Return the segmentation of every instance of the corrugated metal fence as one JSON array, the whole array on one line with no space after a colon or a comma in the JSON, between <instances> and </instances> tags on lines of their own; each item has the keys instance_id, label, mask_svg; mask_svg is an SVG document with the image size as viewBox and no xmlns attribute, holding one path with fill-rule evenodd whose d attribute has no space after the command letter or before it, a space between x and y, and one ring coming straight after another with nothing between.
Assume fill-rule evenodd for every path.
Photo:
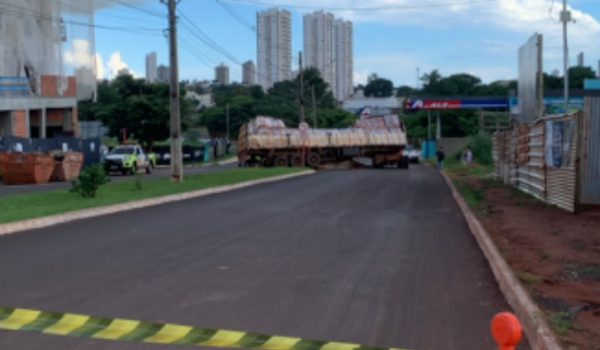
<instances>
[{"instance_id":1,"label":"corrugated metal fence","mask_svg":"<svg viewBox=\"0 0 600 350\"><path fill-rule=\"evenodd\" d=\"M514 124L512 130L494 134L494 147L495 176L503 182L517 187L521 190L545 202L552 204L569 211L575 212L577 204L577 164L579 141L579 121L583 117L579 114L565 117L548 117L531 124L526 123Z\"/></svg>"},{"instance_id":2,"label":"corrugated metal fence","mask_svg":"<svg viewBox=\"0 0 600 350\"><path fill-rule=\"evenodd\" d=\"M589 204L600 205L600 97L586 97L585 102L582 132L582 139L581 174L581 191L580 196L582 204Z\"/></svg>"}]
</instances>

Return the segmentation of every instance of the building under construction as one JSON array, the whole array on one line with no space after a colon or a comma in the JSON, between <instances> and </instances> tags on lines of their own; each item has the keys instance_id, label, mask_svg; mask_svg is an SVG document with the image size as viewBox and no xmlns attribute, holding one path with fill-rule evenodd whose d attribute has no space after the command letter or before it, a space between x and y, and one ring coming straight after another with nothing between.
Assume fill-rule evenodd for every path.
<instances>
[{"instance_id":1,"label":"building under construction","mask_svg":"<svg viewBox=\"0 0 600 350\"><path fill-rule=\"evenodd\" d=\"M94 46L94 11L109 3L96 0L0 0L0 136L12 136L44 138L67 132L76 133L78 129L77 100L94 99L96 91L96 56Z\"/></svg>"}]
</instances>

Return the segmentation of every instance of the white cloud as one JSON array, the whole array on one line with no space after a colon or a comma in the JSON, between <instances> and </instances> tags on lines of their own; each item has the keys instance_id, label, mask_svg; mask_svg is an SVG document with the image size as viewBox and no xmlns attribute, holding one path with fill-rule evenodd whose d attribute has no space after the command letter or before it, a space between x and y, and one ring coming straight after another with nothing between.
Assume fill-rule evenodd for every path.
<instances>
[{"instance_id":1,"label":"white cloud","mask_svg":"<svg viewBox=\"0 0 600 350\"><path fill-rule=\"evenodd\" d=\"M95 58L95 62L97 79L99 79L100 80L105 78L105 77L106 72L104 64L103 59L99 53L96 53Z\"/></svg>"},{"instance_id":2,"label":"white cloud","mask_svg":"<svg viewBox=\"0 0 600 350\"><path fill-rule=\"evenodd\" d=\"M366 85L368 80L368 75L369 77L370 73L368 70L364 70L361 72L355 71L353 74L353 79L354 85L358 85L361 84Z\"/></svg>"},{"instance_id":3,"label":"white cloud","mask_svg":"<svg viewBox=\"0 0 600 350\"><path fill-rule=\"evenodd\" d=\"M105 67L106 71L109 72L111 77L116 76L120 70L127 69L135 78L137 75L135 72L129 69L128 65L123 61L120 52L116 52L110 55L110 59L106 62Z\"/></svg>"}]
</instances>

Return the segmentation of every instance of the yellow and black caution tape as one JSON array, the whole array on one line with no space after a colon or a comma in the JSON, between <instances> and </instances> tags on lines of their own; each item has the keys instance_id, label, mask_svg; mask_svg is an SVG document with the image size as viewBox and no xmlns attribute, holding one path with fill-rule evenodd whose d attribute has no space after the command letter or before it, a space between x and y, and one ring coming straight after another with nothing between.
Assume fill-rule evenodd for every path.
<instances>
[{"instance_id":1,"label":"yellow and black caution tape","mask_svg":"<svg viewBox=\"0 0 600 350\"><path fill-rule=\"evenodd\" d=\"M62 336L79 337L119 341L137 341L150 343L177 344L231 348L263 349L268 350L406 350L404 349L379 347L348 343L321 341L282 336L258 334L246 332L203 328L173 324L153 323L125 319L97 317L84 315L50 312L34 310L0 307L0 330L39 332L45 334Z\"/></svg>"}]
</instances>

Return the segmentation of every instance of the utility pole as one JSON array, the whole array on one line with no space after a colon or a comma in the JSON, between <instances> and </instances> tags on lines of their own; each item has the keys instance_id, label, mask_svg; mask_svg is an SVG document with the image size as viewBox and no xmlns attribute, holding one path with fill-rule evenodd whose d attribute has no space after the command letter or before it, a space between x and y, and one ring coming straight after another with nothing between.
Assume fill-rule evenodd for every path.
<instances>
[{"instance_id":1,"label":"utility pole","mask_svg":"<svg viewBox=\"0 0 600 350\"><path fill-rule=\"evenodd\" d=\"M438 109L437 113L436 124L436 140L442 139L441 138L441 123L440 112Z\"/></svg>"},{"instance_id":2,"label":"utility pole","mask_svg":"<svg viewBox=\"0 0 600 350\"><path fill-rule=\"evenodd\" d=\"M228 102L226 107L227 115L227 123L226 134L227 140L229 140L230 132L229 134L230 126L230 111L229 104Z\"/></svg>"},{"instance_id":3,"label":"utility pole","mask_svg":"<svg viewBox=\"0 0 600 350\"><path fill-rule=\"evenodd\" d=\"M431 116L431 112L432 111L428 110L428 133L427 152L427 156L429 157L431 153Z\"/></svg>"},{"instance_id":4,"label":"utility pole","mask_svg":"<svg viewBox=\"0 0 600 350\"><path fill-rule=\"evenodd\" d=\"M417 80L416 89L419 90L420 72L420 68L418 67L416 68L417 74Z\"/></svg>"},{"instance_id":5,"label":"utility pole","mask_svg":"<svg viewBox=\"0 0 600 350\"><path fill-rule=\"evenodd\" d=\"M300 87L299 108L299 113L300 123L305 122L304 98L304 84L303 69L302 56L302 52L300 52L299 55L299 65L300 83Z\"/></svg>"},{"instance_id":6,"label":"utility pole","mask_svg":"<svg viewBox=\"0 0 600 350\"><path fill-rule=\"evenodd\" d=\"M563 10L561 13L560 18L563 23L564 57L564 92L565 114L569 113L568 112L569 98L569 69L568 65L569 55L567 35L567 25L571 20L571 12L567 10L567 0L563 0Z\"/></svg>"},{"instance_id":7,"label":"utility pole","mask_svg":"<svg viewBox=\"0 0 600 350\"><path fill-rule=\"evenodd\" d=\"M176 8L178 1L174 0L162 0L168 1L169 23L170 66L170 135L171 143L170 147L171 155L171 181L177 183L183 182L183 165L182 154L181 125L179 99L180 98L178 60L177 37L177 23Z\"/></svg>"},{"instance_id":8,"label":"utility pole","mask_svg":"<svg viewBox=\"0 0 600 350\"><path fill-rule=\"evenodd\" d=\"M313 118L313 128L316 129L317 127L317 114L316 103L315 92L315 88L313 84L312 87L312 100Z\"/></svg>"}]
</instances>

